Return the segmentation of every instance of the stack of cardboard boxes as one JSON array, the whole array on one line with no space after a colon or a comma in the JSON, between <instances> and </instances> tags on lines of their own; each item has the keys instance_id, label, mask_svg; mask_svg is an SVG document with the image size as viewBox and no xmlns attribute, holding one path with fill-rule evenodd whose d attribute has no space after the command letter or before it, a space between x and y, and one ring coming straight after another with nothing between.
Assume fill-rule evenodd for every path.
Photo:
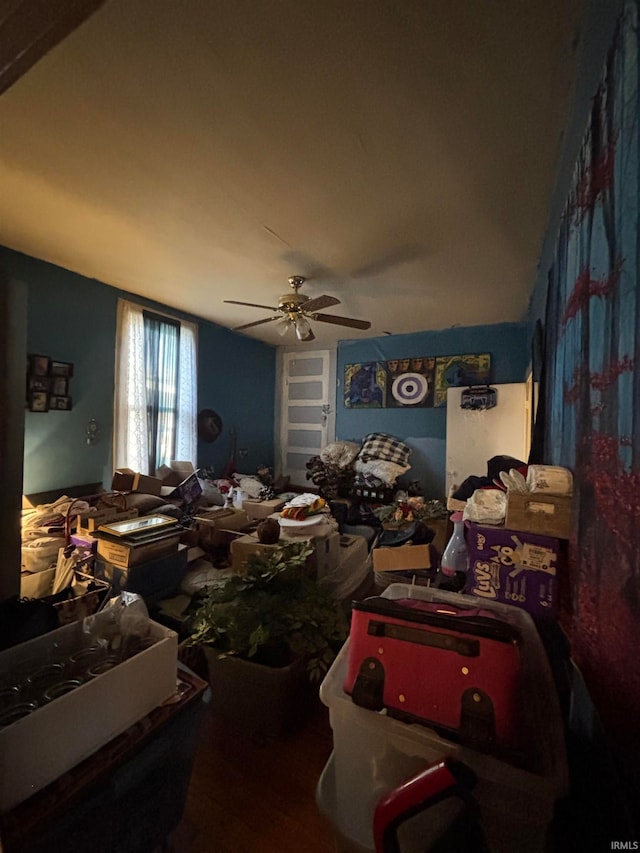
<instances>
[{"instance_id":1,"label":"stack of cardboard boxes","mask_svg":"<svg viewBox=\"0 0 640 853\"><path fill-rule=\"evenodd\" d=\"M259 542L257 532L253 532L233 539L230 544L231 567L234 572L241 573L245 570L247 560L250 555L267 553L274 550L287 542L293 541L310 543L314 550L308 561L307 567L311 574L319 578L323 577L326 573L334 569L338 562L339 544L340 537L336 528L320 516L317 524L308 527L294 528L281 528L279 543L271 545ZM279 519L279 513L273 513L267 517Z\"/></svg>"},{"instance_id":2,"label":"stack of cardboard boxes","mask_svg":"<svg viewBox=\"0 0 640 853\"><path fill-rule=\"evenodd\" d=\"M306 568L308 572L328 589L338 601L347 601L370 581L369 587L373 590L373 579L371 563L367 542L363 536L340 535L334 520L320 515L316 524L305 527L282 527L278 544L266 544L259 542L256 530L234 537L230 543L231 568L233 572L244 573L250 555L269 553L287 542L309 542L313 548L313 552L308 559ZM277 511L266 517L280 519Z\"/></svg>"},{"instance_id":3,"label":"stack of cardboard boxes","mask_svg":"<svg viewBox=\"0 0 640 853\"><path fill-rule=\"evenodd\" d=\"M155 476L146 475L127 468L121 468L115 471L112 480L112 490L119 492L132 492L164 497L171 499L186 500L193 503L203 492L198 480L197 474L191 462L172 460L169 465L164 465L157 469Z\"/></svg>"},{"instance_id":4,"label":"stack of cardboard boxes","mask_svg":"<svg viewBox=\"0 0 640 853\"><path fill-rule=\"evenodd\" d=\"M554 618L557 614L561 589L559 585L566 566L566 541L571 537L572 523L572 496L537 492L526 493L509 490L507 494L507 510L504 527L470 523L467 532L467 545L469 557L469 577L465 591L487 601L498 601L521 607L537 618Z\"/></svg>"}]
</instances>

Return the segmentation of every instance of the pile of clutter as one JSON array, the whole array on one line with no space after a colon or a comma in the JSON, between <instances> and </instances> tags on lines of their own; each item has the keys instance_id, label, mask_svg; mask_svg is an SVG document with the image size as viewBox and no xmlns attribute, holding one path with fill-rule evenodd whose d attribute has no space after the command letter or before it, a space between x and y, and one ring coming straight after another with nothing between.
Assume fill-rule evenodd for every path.
<instances>
[{"instance_id":1,"label":"pile of clutter","mask_svg":"<svg viewBox=\"0 0 640 853\"><path fill-rule=\"evenodd\" d=\"M544 503L545 497L569 501L573 493L573 477L571 471L562 467L526 463L509 456L496 456L488 460L486 477L470 476L457 488L451 491L447 503L448 510L462 512L464 520L480 524L499 525L505 523L509 526L507 518L510 508L522 506L526 496L536 496L542 500L538 506L530 502L526 504L536 512L553 515L553 506Z\"/></svg>"},{"instance_id":2,"label":"pile of clutter","mask_svg":"<svg viewBox=\"0 0 640 853\"><path fill-rule=\"evenodd\" d=\"M338 441L329 444L322 449L319 455L311 458L307 464L307 476L318 488L321 495L327 499L346 497L354 493L366 497L376 498L380 495L388 496L388 490L394 487L398 478L409 470L411 449L406 443L388 433L377 432L368 434L360 444L353 441Z\"/></svg>"}]
</instances>

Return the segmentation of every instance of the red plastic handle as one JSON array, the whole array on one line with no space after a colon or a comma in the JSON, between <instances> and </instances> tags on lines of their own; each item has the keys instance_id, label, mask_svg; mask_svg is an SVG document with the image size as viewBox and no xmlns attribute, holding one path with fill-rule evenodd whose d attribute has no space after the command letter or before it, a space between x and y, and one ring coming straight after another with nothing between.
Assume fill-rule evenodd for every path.
<instances>
[{"instance_id":1,"label":"red plastic handle","mask_svg":"<svg viewBox=\"0 0 640 853\"><path fill-rule=\"evenodd\" d=\"M426 768L383 796L377 803L374 814L374 831L375 853L388 853L390 848L385 845L391 828L402 819L403 815L428 808L434 801L438 801L459 791L461 784L451 770L448 759L442 759Z\"/></svg>"}]
</instances>

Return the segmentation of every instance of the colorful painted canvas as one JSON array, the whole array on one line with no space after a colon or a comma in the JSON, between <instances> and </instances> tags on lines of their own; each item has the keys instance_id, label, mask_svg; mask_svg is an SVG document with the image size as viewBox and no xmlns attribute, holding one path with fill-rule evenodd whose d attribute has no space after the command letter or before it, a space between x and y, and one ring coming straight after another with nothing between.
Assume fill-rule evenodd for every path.
<instances>
[{"instance_id":1,"label":"colorful painted canvas","mask_svg":"<svg viewBox=\"0 0 640 853\"><path fill-rule=\"evenodd\" d=\"M390 360L386 362L387 381L386 386L386 406L392 408L421 408L432 407L434 403L435 365L435 357L416 357Z\"/></svg>"},{"instance_id":2,"label":"colorful painted canvas","mask_svg":"<svg viewBox=\"0 0 640 853\"><path fill-rule=\"evenodd\" d=\"M385 407L386 371L384 362L369 362L345 365L344 394L344 404L346 408L381 408Z\"/></svg>"},{"instance_id":3,"label":"colorful painted canvas","mask_svg":"<svg viewBox=\"0 0 640 853\"><path fill-rule=\"evenodd\" d=\"M435 379L435 392L434 407L446 406L448 388L475 385L489 384L491 380L490 372L491 362L491 354L486 354L445 356L440 356L436 358Z\"/></svg>"}]
</instances>

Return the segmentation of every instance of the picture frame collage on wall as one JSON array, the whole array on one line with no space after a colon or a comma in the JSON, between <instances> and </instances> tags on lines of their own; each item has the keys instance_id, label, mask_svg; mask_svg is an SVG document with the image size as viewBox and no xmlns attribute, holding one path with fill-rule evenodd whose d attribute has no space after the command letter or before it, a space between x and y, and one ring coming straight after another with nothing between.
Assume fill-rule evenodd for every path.
<instances>
[{"instance_id":1,"label":"picture frame collage on wall","mask_svg":"<svg viewBox=\"0 0 640 853\"><path fill-rule=\"evenodd\" d=\"M358 363L345 365L344 382L344 407L349 408L437 408L446 406L448 388L482 385L490 383L491 357L489 353L463 355L410 357Z\"/></svg>"},{"instance_id":2,"label":"picture frame collage on wall","mask_svg":"<svg viewBox=\"0 0 640 853\"><path fill-rule=\"evenodd\" d=\"M67 411L72 410L72 398L70 392L70 381L73 376L74 370L73 363L54 360L48 356L39 354L29 354L27 364L26 401L27 410L34 412Z\"/></svg>"}]
</instances>

